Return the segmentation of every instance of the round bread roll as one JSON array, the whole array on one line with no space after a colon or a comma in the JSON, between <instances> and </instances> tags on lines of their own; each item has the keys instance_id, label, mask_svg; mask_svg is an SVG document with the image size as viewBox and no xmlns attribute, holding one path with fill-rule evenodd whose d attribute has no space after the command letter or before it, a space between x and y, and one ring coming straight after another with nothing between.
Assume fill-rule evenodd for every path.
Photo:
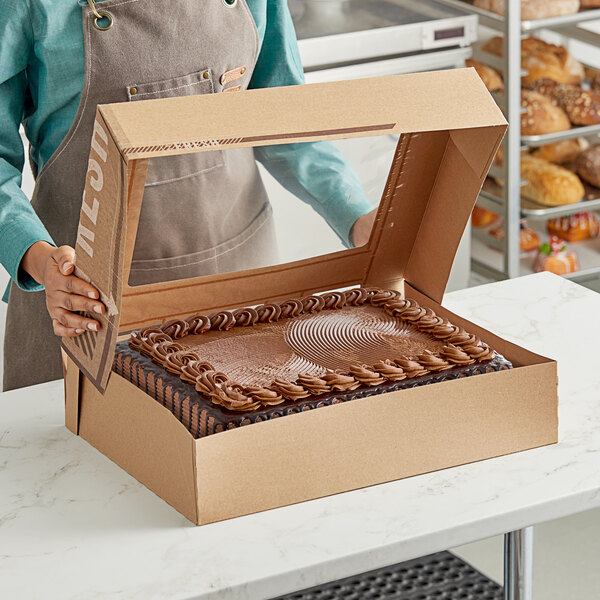
<instances>
[{"instance_id":1,"label":"round bread roll","mask_svg":"<svg viewBox=\"0 0 600 600\"><path fill-rule=\"evenodd\" d=\"M532 37L523 39L521 43L522 61L522 66L528 73L522 79L522 85L527 86L540 79L551 79L560 83L565 83L575 85L581 84L585 77L584 67L570 54L566 48L548 43L538 38ZM503 39L500 35L492 38L482 46L482 50L500 57L503 57Z\"/></svg>"},{"instance_id":2,"label":"round bread roll","mask_svg":"<svg viewBox=\"0 0 600 600\"><path fill-rule=\"evenodd\" d=\"M473 67L476 71L484 83L489 92L500 91L504 89L503 81L499 73L492 68L480 62L473 59L467 59L465 63L467 67Z\"/></svg>"},{"instance_id":3,"label":"round bread roll","mask_svg":"<svg viewBox=\"0 0 600 600\"><path fill-rule=\"evenodd\" d=\"M548 97L557 105L566 112L571 122L575 125L593 125L600 124L600 93L589 90L585 90L578 86L563 84L559 84L554 81L547 79L543 79L533 83L530 88Z\"/></svg>"},{"instance_id":4,"label":"round bread roll","mask_svg":"<svg viewBox=\"0 0 600 600\"><path fill-rule=\"evenodd\" d=\"M562 131L570 129L571 125L568 117L563 110L553 104L549 98L531 90L522 90L521 95L521 103L525 111L521 116L521 134L527 136L540 135Z\"/></svg>"},{"instance_id":5,"label":"round bread roll","mask_svg":"<svg viewBox=\"0 0 600 600\"><path fill-rule=\"evenodd\" d=\"M581 153L578 157L575 163L575 169L579 176L593 186L600 187L600 144L598 144Z\"/></svg>"},{"instance_id":6,"label":"round bread roll","mask_svg":"<svg viewBox=\"0 0 600 600\"><path fill-rule=\"evenodd\" d=\"M542 146L532 153L532 156L543 159L556 164L570 164L578 157L581 152L589 148L589 142L584 138L573 139L565 140Z\"/></svg>"},{"instance_id":7,"label":"round bread roll","mask_svg":"<svg viewBox=\"0 0 600 600\"><path fill-rule=\"evenodd\" d=\"M584 67L571 55L565 47L548 43L538 38L531 37L522 40L522 67L529 72L522 80L523 85L527 85L539 79L549 78L562 83L577 85L581 84L585 77Z\"/></svg>"},{"instance_id":8,"label":"round bread roll","mask_svg":"<svg viewBox=\"0 0 600 600\"><path fill-rule=\"evenodd\" d=\"M540 204L547 206L558 206L576 203L581 201L585 194L585 190L578 176L574 173L564 168L535 157L526 155L521 157L521 177L526 180L526 185L522 187L521 192L523 196L531 199Z\"/></svg>"}]
</instances>

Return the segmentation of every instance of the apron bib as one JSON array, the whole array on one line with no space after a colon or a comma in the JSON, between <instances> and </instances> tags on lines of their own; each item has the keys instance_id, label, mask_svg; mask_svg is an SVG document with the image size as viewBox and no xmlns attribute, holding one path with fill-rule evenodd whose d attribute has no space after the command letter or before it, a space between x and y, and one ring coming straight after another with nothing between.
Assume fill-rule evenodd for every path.
<instances>
[{"instance_id":1,"label":"apron bib","mask_svg":"<svg viewBox=\"0 0 600 600\"><path fill-rule=\"evenodd\" d=\"M97 28L95 15L87 4L82 6L85 52L84 86L76 116L65 138L37 175L32 204L57 245L75 245L90 144L97 104L211 93L247 88L256 62L259 42L256 26L245 0L104 0L96 8L109 14L113 24L106 30ZM271 209L250 147L150 159L129 283L135 285L259 267L274 261L276 242ZM61 378L60 339L54 335L43 292L24 292L11 284L4 345L4 390Z\"/></svg>"}]
</instances>

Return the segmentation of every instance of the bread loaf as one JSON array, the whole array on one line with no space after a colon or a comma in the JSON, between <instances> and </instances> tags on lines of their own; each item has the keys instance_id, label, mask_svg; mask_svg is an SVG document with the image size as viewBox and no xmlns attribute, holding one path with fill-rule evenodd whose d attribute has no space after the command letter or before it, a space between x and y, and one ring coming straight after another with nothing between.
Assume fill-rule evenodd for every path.
<instances>
[{"instance_id":1,"label":"bread loaf","mask_svg":"<svg viewBox=\"0 0 600 600\"><path fill-rule=\"evenodd\" d=\"M530 37L522 40L521 44L522 60L521 58L522 68L528 72L522 79L522 85L527 86L540 79L548 78L558 82L576 85L581 84L585 77L584 67L563 47L550 44L538 38ZM503 57L503 39L500 35L492 38L482 46L482 50L500 57Z\"/></svg>"},{"instance_id":2,"label":"bread loaf","mask_svg":"<svg viewBox=\"0 0 600 600\"><path fill-rule=\"evenodd\" d=\"M490 92L503 90L504 86L503 81L499 73L492 68L480 62L473 59L467 59L465 63L467 67L473 67L476 71L484 83L486 87Z\"/></svg>"},{"instance_id":3,"label":"bread loaf","mask_svg":"<svg viewBox=\"0 0 600 600\"><path fill-rule=\"evenodd\" d=\"M552 17L562 15L576 13L580 7L580 0L521 0L521 16L522 20L532 20ZM474 0L474 6L503 15L505 3L504 0Z\"/></svg>"},{"instance_id":4,"label":"bread loaf","mask_svg":"<svg viewBox=\"0 0 600 600\"><path fill-rule=\"evenodd\" d=\"M530 88L550 98L556 105L564 110L568 116L569 120L575 125L593 125L600 124L600 93L589 90L584 90L582 87L563 84L558 84L554 81L547 79L542 79L532 84Z\"/></svg>"},{"instance_id":5,"label":"bread loaf","mask_svg":"<svg viewBox=\"0 0 600 600\"><path fill-rule=\"evenodd\" d=\"M570 129L571 125L568 117L560 108L554 105L550 99L536 92L528 90L522 90L521 95L521 103L525 111L521 116L521 134L527 136L553 133Z\"/></svg>"},{"instance_id":6,"label":"bread loaf","mask_svg":"<svg viewBox=\"0 0 600 600\"><path fill-rule=\"evenodd\" d=\"M565 140L542 146L533 152L532 156L543 159L556 164L570 164L578 157L581 152L589 148L589 142L584 138L573 139Z\"/></svg>"},{"instance_id":7,"label":"bread loaf","mask_svg":"<svg viewBox=\"0 0 600 600\"><path fill-rule=\"evenodd\" d=\"M522 195L545 206L558 206L576 203L583 199L585 192L583 185L577 176L570 171L541 159L526 155L521 157L521 176L527 183L521 190Z\"/></svg>"},{"instance_id":8,"label":"bread loaf","mask_svg":"<svg viewBox=\"0 0 600 600\"><path fill-rule=\"evenodd\" d=\"M600 187L600 144L598 144L581 153L575 163L575 169L579 176L593 186Z\"/></svg>"}]
</instances>

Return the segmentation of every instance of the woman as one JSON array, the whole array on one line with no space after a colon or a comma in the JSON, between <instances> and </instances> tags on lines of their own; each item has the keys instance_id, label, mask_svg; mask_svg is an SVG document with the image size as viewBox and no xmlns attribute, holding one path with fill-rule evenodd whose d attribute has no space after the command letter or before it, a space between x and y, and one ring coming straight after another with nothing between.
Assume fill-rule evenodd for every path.
<instances>
[{"instance_id":1,"label":"woman","mask_svg":"<svg viewBox=\"0 0 600 600\"><path fill-rule=\"evenodd\" d=\"M303 83L303 74L286 0L91 0L5 0L0 28L0 258L13 280L10 289L4 351L4 390L62 377L58 336L75 336L98 327L97 321L81 316L76 311L104 312L96 289L73 275L74 246L96 104ZM271 214L251 148L151 159L132 265L132 285L261 265L273 247L274 239ZM282 183L319 212L347 245L359 245L367 241L372 219L371 208L352 169L330 144L320 143L261 148L255 154ZM18 128L22 121L30 143L29 161L37 180L31 204L20 188L24 156Z\"/></svg>"}]
</instances>

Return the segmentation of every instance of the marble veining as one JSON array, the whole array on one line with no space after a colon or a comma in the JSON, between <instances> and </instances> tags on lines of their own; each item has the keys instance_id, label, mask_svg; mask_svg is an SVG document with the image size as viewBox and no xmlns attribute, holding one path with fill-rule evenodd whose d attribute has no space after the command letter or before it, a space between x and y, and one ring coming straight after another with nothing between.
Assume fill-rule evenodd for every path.
<instances>
[{"instance_id":1,"label":"marble veining","mask_svg":"<svg viewBox=\"0 0 600 600\"><path fill-rule=\"evenodd\" d=\"M63 425L64 402L61 383L55 382L0 395L0 598L53 600L221 599L246 600L270 597L535 523L600 506L600 372L597 349L600 338L600 296L554 275L541 274L452 293L445 298L445 307L538 353L559 360L560 444L458 467L197 528Z\"/></svg>"}]
</instances>

